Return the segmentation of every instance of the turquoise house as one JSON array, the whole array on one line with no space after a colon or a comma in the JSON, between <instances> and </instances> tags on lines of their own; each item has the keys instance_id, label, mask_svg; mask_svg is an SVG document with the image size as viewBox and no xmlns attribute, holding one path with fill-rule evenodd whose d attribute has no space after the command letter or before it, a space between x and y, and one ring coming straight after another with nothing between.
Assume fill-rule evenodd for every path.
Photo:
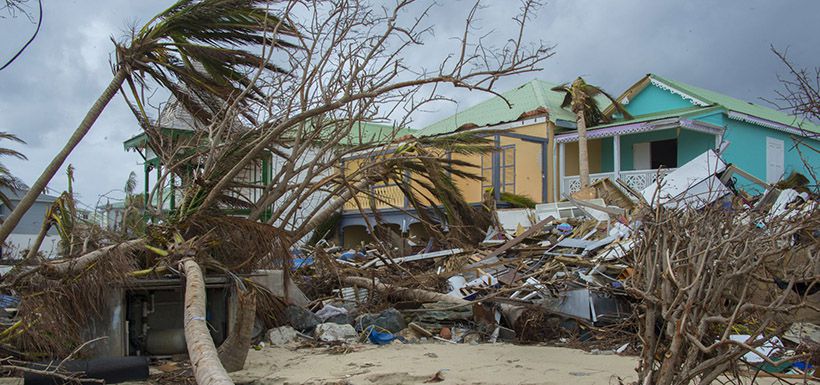
<instances>
[{"instance_id":1,"label":"turquoise house","mask_svg":"<svg viewBox=\"0 0 820 385\"><path fill-rule=\"evenodd\" d=\"M794 171L804 174L810 179L820 171L820 154L810 148L820 148L820 127L812 122L789 115L782 112L653 74L648 74L617 98L634 118L588 129L591 180L619 178L639 191L656 180L659 168L668 171L684 164L709 149L725 148L722 158L767 183L775 182ZM563 194L575 192L580 188L577 163L577 131L555 136L559 159L554 163L559 169L558 188ZM738 186L749 191L760 191L760 186L738 176Z\"/></svg>"}]
</instances>

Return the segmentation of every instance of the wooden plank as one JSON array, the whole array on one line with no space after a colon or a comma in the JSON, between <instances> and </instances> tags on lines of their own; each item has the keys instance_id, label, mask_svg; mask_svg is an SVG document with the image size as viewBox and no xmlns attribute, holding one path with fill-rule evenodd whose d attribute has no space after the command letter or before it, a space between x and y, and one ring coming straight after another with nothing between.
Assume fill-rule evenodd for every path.
<instances>
[{"instance_id":1,"label":"wooden plank","mask_svg":"<svg viewBox=\"0 0 820 385\"><path fill-rule=\"evenodd\" d=\"M548 217L534 225L518 236L502 245L491 253L480 262L470 266L467 268L471 268L485 264L485 262L493 259L501 255L513 247L521 243L526 239L542 230L546 225L555 219L551 216Z\"/></svg>"},{"instance_id":2,"label":"wooden plank","mask_svg":"<svg viewBox=\"0 0 820 385\"><path fill-rule=\"evenodd\" d=\"M420 260L454 255L460 254L464 252L464 250L460 248L450 249L427 253L418 254L409 256L391 259L393 263L400 263ZM364 268L368 268L372 266L377 267L385 265L384 261L380 259L373 259L361 267Z\"/></svg>"}]
</instances>

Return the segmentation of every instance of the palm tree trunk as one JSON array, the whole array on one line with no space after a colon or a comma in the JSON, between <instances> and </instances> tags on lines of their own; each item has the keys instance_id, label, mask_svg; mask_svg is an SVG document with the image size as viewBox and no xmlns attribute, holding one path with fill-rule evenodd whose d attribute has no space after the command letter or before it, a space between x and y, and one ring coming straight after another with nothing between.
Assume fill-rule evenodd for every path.
<instances>
[{"instance_id":1,"label":"palm tree trunk","mask_svg":"<svg viewBox=\"0 0 820 385\"><path fill-rule=\"evenodd\" d=\"M73 134L25 195L0 227L0 243L4 242L25 214L35 202L37 198L44 190L53 177L59 170L69 155L91 128L106 106L118 91L127 74L124 68L120 68L107 87L95 102Z\"/></svg>"},{"instance_id":2,"label":"palm tree trunk","mask_svg":"<svg viewBox=\"0 0 820 385\"><path fill-rule=\"evenodd\" d=\"M256 318L256 295L254 291L249 290L241 291L237 290L237 311L235 319L236 321L229 336L218 349L219 358L223 366L228 373L243 370L251 343L254 325Z\"/></svg>"},{"instance_id":3,"label":"palm tree trunk","mask_svg":"<svg viewBox=\"0 0 820 385\"><path fill-rule=\"evenodd\" d=\"M587 139L586 124L583 111L576 113L578 138L579 170L580 183L582 188L590 185L588 150Z\"/></svg>"},{"instance_id":4,"label":"palm tree trunk","mask_svg":"<svg viewBox=\"0 0 820 385\"><path fill-rule=\"evenodd\" d=\"M219 355L209 332L206 319L206 295L203 274L198 264L192 258L186 258L181 261L181 266L186 278L184 321L184 329L188 353L194 376L198 385L234 385L219 359Z\"/></svg>"},{"instance_id":5,"label":"palm tree trunk","mask_svg":"<svg viewBox=\"0 0 820 385\"><path fill-rule=\"evenodd\" d=\"M363 189L372 183L371 179L367 178L362 178L329 202L318 212L310 218L310 220L302 224L295 232L293 238L294 242L298 241L320 225L331 218L335 212L339 209L359 191Z\"/></svg>"},{"instance_id":6,"label":"palm tree trunk","mask_svg":"<svg viewBox=\"0 0 820 385\"><path fill-rule=\"evenodd\" d=\"M81 271L101 258L115 252L123 253L142 246L146 244L145 239L137 239L101 248L76 258L65 259L51 262L41 265L42 269L42 274L56 277Z\"/></svg>"}]
</instances>

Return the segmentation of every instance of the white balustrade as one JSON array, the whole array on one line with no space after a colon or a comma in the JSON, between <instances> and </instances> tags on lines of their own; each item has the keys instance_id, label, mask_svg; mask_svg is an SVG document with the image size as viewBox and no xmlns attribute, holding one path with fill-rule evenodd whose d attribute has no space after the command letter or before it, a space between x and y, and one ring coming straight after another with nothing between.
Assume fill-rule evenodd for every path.
<instances>
[{"instance_id":1,"label":"white balustrade","mask_svg":"<svg viewBox=\"0 0 820 385\"><path fill-rule=\"evenodd\" d=\"M676 169L662 169L660 170L644 170L620 171L620 179L634 190L639 191L656 182L659 175L663 176L675 170ZM562 193L569 195L580 190L581 185L579 176L567 176L563 178ZM597 181L608 178L615 180L615 172L603 173L590 174L590 183L594 183Z\"/></svg>"}]
</instances>

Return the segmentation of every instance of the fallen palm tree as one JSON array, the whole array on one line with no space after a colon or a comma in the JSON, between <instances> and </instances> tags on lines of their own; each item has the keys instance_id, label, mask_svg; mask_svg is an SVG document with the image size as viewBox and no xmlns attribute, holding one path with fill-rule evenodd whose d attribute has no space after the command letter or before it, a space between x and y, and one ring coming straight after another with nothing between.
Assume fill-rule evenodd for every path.
<instances>
[{"instance_id":1,"label":"fallen palm tree","mask_svg":"<svg viewBox=\"0 0 820 385\"><path fill-rule=\"evenodd\" d=\"M86 252L76 250L23 272L5 282L21 299L17 325L1 341L25 359L62 358L84 342L89 319L108 310L112 288L126 288L154 278L185 279L186 295L185 337L198 383L230 383L225 371L241 368L248 349L248 334L254 317L273 316L286 302L253 284L245 275L260 269L282 269L287 280L292 248L352 198L362 194L376 200L381 198L370 189L375 184L400 180L414 172L416 184L403 186L421 208L439 194L446 207L426 222L435 228L445 215L463 229L462 239L474 239L480 234L465 226L478 218L461 200L449 177L473 175L472 166L441 155L493 150L490 143L481 137L461 144L446 138L417 140L402 130L407 117L369 137L361 122L385 121L379 111L406 110L408 117L425 100L439 100L440 94L420 94L423 86L443 84L490 92L497 78L530 71L551 54L547 47L522 45L521 34L491 60L483 60L495 50L481 46L481 39L466 33L459 39L460 58L438 68L438 72L394 70L405 67L404 50L423 41L427 31L404 11L415 2L402 0L384 16L356 2L318 5L305 10L299 1L181 0L153 19L124 43L117 43L116 74L110 86L32 190L42 189L122 84L128 84L130 105L144 131L141 149L150 150L159 166L156 185L144 194L143 216L146 222L139 232L96 233ZM219 276L233 285L241 303L236 329L219 352L204 327L205 301L202 278ZM172 92L173 100L156 120L148 116L142 88L153 81ZM190 114L185 137L167 133L165 117L180 108ZM1 239L31 205L27 199L0 228ZM281 165L259 180L242 177L268 162ZM337 165L352 155L362 160L355 172L340 172ZM524 15L516 20L522 31L533 2L525 2ZM393 46L383 42L407 37L412 43ZM66 245L90 237L68 237ZM466 20L466 31L470 31L474 13ZM317 204L302 209L310 199Z\"/></svg>"}]
</instances>

